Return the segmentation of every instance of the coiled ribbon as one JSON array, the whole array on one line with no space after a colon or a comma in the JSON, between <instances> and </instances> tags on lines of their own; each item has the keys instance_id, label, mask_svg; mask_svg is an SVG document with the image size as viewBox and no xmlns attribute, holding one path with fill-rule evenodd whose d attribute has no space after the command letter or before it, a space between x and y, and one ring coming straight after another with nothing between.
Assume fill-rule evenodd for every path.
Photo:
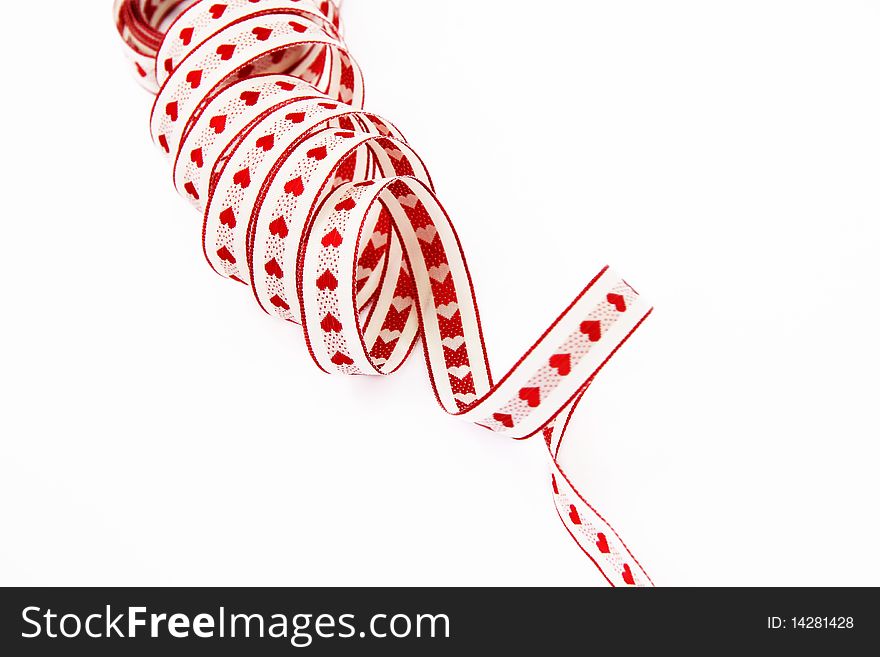
<instances>
[{"instance_id":1,"label":"coiled ribbon","mask_svg":"<svg viewBox=\"0 0 880 657\"><path fill-rule=\"evenodd\" d=\"M651 585L651 580L618 535L569 480L556 458L570 417L596 374L652 311L631 286L607 268L599 272L507 374L496 382L491 374L474 291L464 254L452 223L437 198L426 166L393 124L363 109L364 80L342 37L337 4L318 0L115 0L116 23L139 81L156 96L150 123L153 138L172 164L175 187L203 216L203 253L215 272L249 288L265 313L302 326L309 353L319 368L331 374L387 375L399 368L421 337L430 380L439 404L448 413L517 440L541 433L547 445L554 502L565 528L612 585Z\"/></svg>"}]
</instances>

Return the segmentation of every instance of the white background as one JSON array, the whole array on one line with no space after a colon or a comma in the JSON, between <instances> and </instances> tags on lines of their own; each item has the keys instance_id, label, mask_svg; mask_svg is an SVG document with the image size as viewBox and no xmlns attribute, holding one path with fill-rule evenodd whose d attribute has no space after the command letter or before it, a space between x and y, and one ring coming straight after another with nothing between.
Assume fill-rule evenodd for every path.
<instances>
[{"instance_id":1,"label":"white background","mask_svg":"<svg viewBox=\"0 0 880 657\"><path fill-rule=\"evenodd\" d=\"M427 162L469 255L495 375L503 373L601 266L608 261L657 306L655 314L596 381L571 427L564 460L589 498L611 520L658 585L878 585L878 315L880 176L880 5L871 1L565 2L350 0L345 10L349 42L367 77L367 107L395 121ZM554 515L540 440L514 444L445 416L435 404L420 357L388 380L330 378L312 366L298 330L263 315L245 292L211 273L200 252L200 220L172 189L169 172L147 136L149 98L128 75L106 1L17 3L7 6L3 56L2 449L0 464L0 584L175 585L590 585L603 583Z\"/></svg>"}]
</instances>

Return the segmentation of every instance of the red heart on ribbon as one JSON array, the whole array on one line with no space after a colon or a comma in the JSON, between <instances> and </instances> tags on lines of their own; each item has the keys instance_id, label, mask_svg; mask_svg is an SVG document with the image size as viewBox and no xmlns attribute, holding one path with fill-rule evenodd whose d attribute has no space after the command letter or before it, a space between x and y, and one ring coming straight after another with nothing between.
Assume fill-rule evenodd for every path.
<instances>
[{"instance_id":1,"label":"red heart on ribbon","mask_svg":"<svg viewBox=\"0 0 880 657\"><path fill-rule=\"evenodd\" d=\"M289 311L290 307L280 296L276 295L270 299L271 304L277 308Z\"/></svg>"},{"instance_id":2,"label":"red heart on ribbon","mask_svg":"<svg viewBox=\"0 0 880 657\"><path fill-rule=\"evenodd\" d=\"M286 91L292 91L296 89L296 85L290 82L282 81L277 81L276 84L278 87Z\"/></svg>"},{"instance_id":3,"label":"red heart on ribbon","mask_svg":"<svg viewBox=\"0 0 880 657\"><path fill-rule=\"evenodd\" d=\"M244 168L236 173L233 177L233 182L239 185L243 188L249 187L251 181L250 176L249 168Z\"/></svg>"},{"instance_id":4,"label":"red heart on ribbon","mask_svg":"<svg viewBox=\"0 0 880 657\"><path fill-rule=\"evenodd\" d=\"M627 308L625 299L622 295L614 293L609 293L607 296L607 300L610 304L614 306L618 312L625 312Z\"/></svg>"},{"instance_id":5,"label":"red heart on ribbon","mask_svg":"<svg viewBox=\"0 0 880 657\"><path fill-rule=\"evenodd\" d=\"M335 317L331 314L328 313L324 319L322 320L320 325L322 329L326 332L339 332L343 329L341 322Z\"/></svg>"},{"instance_id":6,"label":"red heart on ribbon","mask_svg":"<svg viewBox=\"0 0 880 657\"><path fill-rule=\"evenodd\" d=\"M194 185L191 181L187 181L184 186L185 191L197 200L200 198L198 193Z\"/></svg>"},{"instance_id":7,"label":"red heart on ribbon","mask_svg":"<svg viewBox=\"0 0 880 657\"><path fill-rule=\"evenodd\" d=\"M272 31L271 29L263 27L257 27L252 30L252 32L259 41L264 41L270 38Z\"/></svg>"},{"instance_id":8,"label":"red heart on ribbon","mask_svg":"<svg viewBox=\"0 0 880 657\"><path fill-rule=\"evenodd\" d=\"M236 44L225 44L218 47L216 52L220 57L222 61L228 61L233 55L236 49Z\"/></svg>"},{"instance_id":9,"label":"red heart on ribbon","mask_svg":"<svg viewBox=\"0 0 880 657\"><path fill-rule=\"evenodd\" d=\"M272 149L274 145L274 134L270 134L262 137L256 141L256 146L263 149L265 153Z\"/></svg>"},{"instance_id":10,"label":"red heart on ribbon","mask_svg":"<svg viewBox=\"0 0 880 657\"><path fill-rule=\"evenodd\" d=\"M514 424L512 416L508 414L496 413L492 417L499 423L508 428L513 428Z\"/></svg>"},{"instance_id":11,"label":"red heart on ribbon","mask_svg":"<svg viewBox=\"0 0 880 657\"><path fill-rule=\"evenodd\" d=\"M560 376L567 376L571 371L571 359L570 354L554 354L549 360L549 366L557 370Z\"/></svg>"},{"instance_id":12,"label":"red heart on ribbon","mask_svg":"<svg viewBox=\"0 0 880 657\"><path fill-rule=\"evenodd\" d=\"M218 115L220 116L215 116L210 120L209 125L215 132L215 134L220 134L224 132L226 125L227 119L227 115Z\"/></svg>"},{"instance_id":13,"label":"red heart on ribbon","mask_svg":"<svg viewBox=\"0 0 880 657\"><path fill-rule=\"evenodd\" d=\"M349 198L337 204L334 208L338 211L349 211L353 209L356 205L355 201L351 198Z\"/></svg>"},{"instance_id":14,"label":"red heart on ribbon","mask_svg":"<svg viewBox=\"0 0 880 657\"><path fill-rule=\"evenodd\" d=\"M224 13L227 7L226 5L222 4L215 4L209 9L210 15L211 13L213 19L219 19Z\"/></svg>"},{"instance_id":15,"label":"red heart on ribbon","mask_svg":"<svg viewBox=\"0 0 880 657\"><path fill-rule=\"evenodd\" d=\"M279 264L276 259L273 258L265 264L265 271L270 275L274 277L279 279L283 278L283 272Z\"/></svg>"},{"instance_id":16,"label":"red heart on ribbon","mask_svg":"<svg viewBox=\"0 0 880 657\"><path fill-rule=\"evenodd\" d=\"M629 564L624 564L622 575L624 581L629 585L635 585L634 577L630 568Z\"/></svg>"},{"instance_id":17,"label":"red heart on ribbon","mask_svg":"<svg viewBox=\"0 0 880 657\"><path fill-rule=\"evenodd\" d=\"M324 109L332 110L337 109L338 105L334 103L321 102L320 104L319 102L319 107L326 108Z\"/></svg>"},{"instance_id":18,"label":"red heart on ribbon","mask_svg":"<svg viewBox=\"0 0 880 657\"><path fill-rule=\"evenodd\" d=\"M256 104L260 97L260 93L256 91L245 91L240 95L240 99L248 106L252 106Z\"/></svg>"},{"instance_id":19,"label":"red heart on ribbon","mask_svg":"<svg viewBox=\"0 0 880 657\"><path fill-rule=\"evenodd\" d=\"M602 533L597 533L597 539L596 544L600 552L606 554L610 553L610 549L607 540L606 536Z\"/></svg>"},{"instance_id":20,"label":"red heart on ribbon","mask_svg":"<svg viewBox=\"0 0 880 657\"><path fill-rule=\"evenodd\" d=\"M221 212L219 216L220 223L228 226L231 228L235 228L237 222L235 216L234 212L231 208L227 208Z\"/></svg>"},{"instance_id":21,"label":"red heart on ribbon","mask_svg":"<svg viewBox=\"0 0 880 657\"><path fill-rule=\"evenodd\" d=\"M331 357L331 362L338 366L351 365L355 362L351 358L345 355L340 352L336 352L332 358Z\"/></svg>"},{"instance_id":22,"label":"red heart on ribbon","mask_svg":"<svg viewBox=\"0 0 880 657\"><path fill-rule=\"evenodd\" d=\"M327 155L327 150L325 146L321 146L310 150L307 152L307 156L313 159L320 161L324 159Z\"/></svg>"},{"instance_id":23,"label":"red heart on ribbon","mask_svg":"<svg viewBox=\"0 0 880 657\"><path fill-rule=\"evenodd\" d=\"M574 505L570 505L569 516L572 523L576 525L582 525L581 520L577 510Z\"/></svg>"},{"instance_id":24,"label":"red heart on ribbon","mask_svg":"<svg viewBox=\"0 0 880 657\"><path fill-rule=\"evenodd\" d=\"M297 177L289 181L285 184L284 191L289 194L293 194L293 195L298 197L302 194L304 190L304 186L301 177Z\"/></svg>"},{"instance_id":25,"label":"red heart on ribbon","mask_svg":"<svg viewBox=\"0 0 880 657\"><path fill-rule=\"evenodd\" d=\"M190 160L195 163L198 168L203 168L203 155L202 148L197 148L191 152Z\"/></svg>"},{"instance_id":26,"label":"red heart on ribbon","mask_svg":"<svg viewBox=\"0 0 880 657\"><path fill-rule=\"evenodd\" d=\"M551 474L552 481L552 485L554 494L559 494L559 490L558 488L556 479L555 474Z\"/></svg>"},{"instance_id":27,"label":"red heart on ribbon","mask_svg":"<svg viewBox=\"0 0 880 657\"><path fill-rule=\"evenodd\" d=\"M284 240L288 234L288 228L285 220L283 217L279 217L270 223L269 229L271 234L279 237Z\"/></svg>"},{"instance_id":28,"label":"red heart on ribbon","mask_svg":"<svg viewBox=\"0 0 880 657\"><path fill-rule=\"evenodd\" d=\"M303 122L306 116L305 112L296 112L288 114L285 118L290 121L297 124Z\"/></svg>"},{"instance_id":29,"label":"red heart on ribbon","mask_svg":"<svg viewBox=\"0 0 880 657\"><path fill-rule=\"evenodd\" d=\"M524 387L519 392L519 398L527 402L529 406L533 408L539 406L541 401L540 392L540 388L536 387Z\"/></svg>"},{"instance_id":30,"label":"red heart on ribbon","mask_svg":"<svg viewBox=\"0 0 880 657\"><path fill-rule=\"evenodd\" d=\"M236 259L226 246L224 246L217 250L217 255L221 260L226 261L232 264L236 264Z\"/></svg>"},{"instance_id":31,"label":"red heart on ribbon","mask_svg":"<svg viewBox=\"0 0 880 657\"><path fill-rule=\"evenodd\" d=\"M164 135L159 135L158 140L159 143L162 148L168 153L170 153L170 150L169 145L167 141L167 137Z\"/></svg>"},{"instance_id":32,"label":"red heart on ribbon","mask_svg":"<svg viewBox=\"0 0 880 657\"><path fill-rule=\"evenodd\" d=\"M319 290L335 290L338 285L338 281L328 269L316 280L316 284Z\"/></svg>"},{"instance_id":33,"label":"red heart on ribbon","mask_svg":"<svg viewBox=\"0 0 880 657\"><path fill-rule=\"evenodd\" d=\"M178 103L175 101L166 104L166 113L170 118L172 122L177 121L178 117Z\"/></svg>"},{"instance_id":34,"label":"red heart on ribbon","mask_svg":"<svg viewBox=\"0 0 880 657\"><path fill-rule=\"evenodd\" d=\"M202 70L198 69L189 72L186 77L186 80L190 85L192 89L196 89L200 86L202 77Z\"/></svg>"},{"instance_id":35,"label":"red heart on ribbon","mask_svg":"<svg viewBox=\"0 0 880 657\"><path fill-rule=\"evenodd\" d=\"M601 328L601 324L599 321L589 320L581 323L580 327L580 331L588 337L591 342L596 342L600 340L602 335Z\"/></svg>"},{"instance_id":36,"label":"red heart on ribbon","mask_svg":"<svg viewBox=\"0 0 880 657\"><path fill-rule=\"evenodd\" d=\"M296 22L290 20L289 24L296 32L301 33L305 32L307 29L307 27Z\"/></svg>"},{"instance_id":37,"label":"red heart on ribbon","mask_svg":"<svg viewBox=\"0 0 880 657\"><path fill-rule=\"evenodd\" d=\"M338 230L334 228L322 238L322 242L321 242L324 247L333 247L337 248L341 245L342 241L342 237Z\"/></svg>"},{"instance_id":38,"label":"red heart on ribbon","mask_svg":"<svg viewBox=\"0 0 880 657\"><path fill-rule=\"evenodd\" d=\"M194 33L194 29L192 27L188 27L180 31L180 38L184 46L190 45Z\"/></svg>"}]
</instances>

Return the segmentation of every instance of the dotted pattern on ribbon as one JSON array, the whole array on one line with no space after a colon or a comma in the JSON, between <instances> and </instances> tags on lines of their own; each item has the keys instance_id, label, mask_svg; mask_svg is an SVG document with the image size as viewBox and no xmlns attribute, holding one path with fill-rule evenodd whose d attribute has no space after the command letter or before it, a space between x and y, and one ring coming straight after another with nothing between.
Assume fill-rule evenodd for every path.
<instances>
[{"instance_id":1,"label":"dotted pattern on ribbon","mask_svg":"<svg viewBox=\"0 0 880 657\"><path fill-rule=\"evenodd\" d=\"M152 137L172 165L174 186L203 215L203 250L208 263L219 274L248 288L263 311L302 326L309 353L318 367L331 374L388 375L400 367L419 339L423 341L427 368L438 403L447 412L517 440L541 433L547 445L554 501L565 528L613 586L651 586L651 580L611 526L580 494L556 460L570 415L600 369L652 311L630 285L605 267L583 290L509 372L496 382L491 373L476 298L462 247L423 162L393 123L363 110L364 80L342 37L337 4L313 0L115 0L115 18L136 78L156 96L150 123Z\"/></svg>"}]
</instances>

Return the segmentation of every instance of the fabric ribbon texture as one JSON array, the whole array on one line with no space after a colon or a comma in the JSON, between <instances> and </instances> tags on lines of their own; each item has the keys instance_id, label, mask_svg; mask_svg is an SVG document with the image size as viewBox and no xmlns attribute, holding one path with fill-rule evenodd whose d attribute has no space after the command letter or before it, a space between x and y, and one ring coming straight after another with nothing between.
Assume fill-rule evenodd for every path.
<instances>
[{"instance_id":1,"label":"fabric ribbon texture","mask_svg":"<svg viewBox=\"0 0 880 657\"><path fill-rule=\"evenodd\" d=\"M115 20L138 81L156 96L151 118L151 135L170 163L176 188L203 216L203 252L209 264L219 274L249 289L263 311L301 326L311 358L326 373L346 375L388 375L398 369L421 338L430 381L440 406L448 413L517 440L540 434L548 448L553 498L563 525L612 586L651 586L650 578L608 522L588 503L556 460L569 418L597 373L652 311L631 286L607 267L598 273L507 374L495 381L491 373L472 281L457 233L438 199L425 164L392 122L363 110L364 79L342 36L337 4L318 0L115 0Z\"/></svg>"}]
</instances>

